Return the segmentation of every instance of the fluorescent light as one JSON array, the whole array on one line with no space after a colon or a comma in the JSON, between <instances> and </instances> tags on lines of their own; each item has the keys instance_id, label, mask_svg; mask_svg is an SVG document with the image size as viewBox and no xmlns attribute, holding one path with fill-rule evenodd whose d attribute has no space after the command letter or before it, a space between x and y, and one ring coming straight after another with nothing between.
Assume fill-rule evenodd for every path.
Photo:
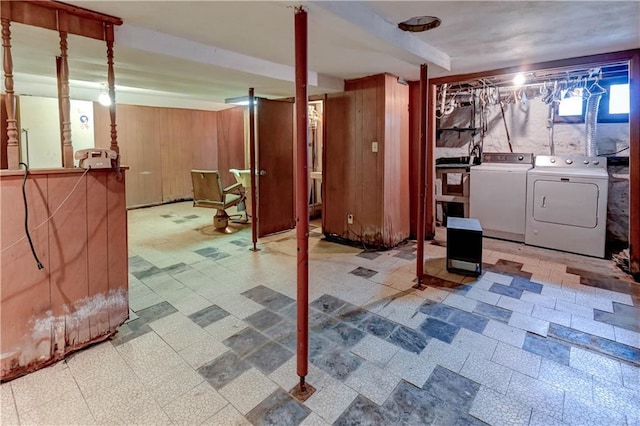
<instances>
[{"instance_id":1,"label":"fluorescent light","mask_svg":"<svg viewBox=\"0 0 640 426\"><path fill-rule=\"evenodd\" d=\"M231 98L226 98L224 102L226 103L224 104L230 104L242 106L248 106L249 104L249 100L248 96L243 96L239 97ZM254 104L256 104L257 103L254 97Z\"/></svg>"}]
</instances>

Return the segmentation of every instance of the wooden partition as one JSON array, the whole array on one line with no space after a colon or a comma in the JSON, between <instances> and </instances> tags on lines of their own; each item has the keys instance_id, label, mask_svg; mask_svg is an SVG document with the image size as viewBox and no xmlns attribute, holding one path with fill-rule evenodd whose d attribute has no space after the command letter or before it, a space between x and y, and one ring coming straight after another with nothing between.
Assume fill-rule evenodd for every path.
<instances>
[{"instance_id":1,"label":"wooden partition","mask_svg":"<svg viewBox=\"0 0 640 426\"><path fill-rule=\"evenodd\" d=\"M35 251L44 268L38 269L24 232L25 211L22 199L22 171L1 171L0 190L0 237L2 254L1 259L0 327L1 379L6 380L36 369L63 358L67 353L111 336L128 316L127 228L124 191L125 185L124 170L120 181L113 170L94 170L85 174L83 169L34 170L27 179L26 188L29 211L29 227Z\"/></svg>"},{"instance_id":2,"label":"wooden partition","mask_svg":"<svg viewBox=\"0 0 640 426\"><path fill-rule=\"evenodd\" d=\"M117 104L119 143L122 163L130 167L127 186L127 207L141 206L192 198L190 170L195 168L210 169L218 169L218 135L217 116L219 112ZM110 143L110 137L108 125L109 115L108 109L94 102L95 138L96 146L108 148ZM243 124L241 120L236 126L243 132Z\"/></svg>"},{"instance_id":3,"label":"wooden partition","mask_svg":"<svg viewBox=\"0 0 640 426\"><path fill-rule=\"evenodd\" d=\"M410 238L416 238L417 234L417 217L419 197L418 194L418 183L417 179L418 173L418 149L420 141L420 87L419 80L415 82L409 82L409 162L408 166L409 174L409 191L410 195L409 199L410 207Z\"/></svg>"},{"instance_id":4,"label":"wooden partition","mask_svg":"<svg viewBox=\"0 0 640 426\"><path fill-rule=\"evenodd\" d=\"M397 82L397 76L382 74L345 82L346 93L328 95L325 108L326 127L324 177L323 226L325 234L378 247L386 248L395 246L409 236L408 139L408 105L409 87ZM353 224L348 224L348 215L353 215ZM378 144L375 152L374 143Z\"/></svg>"}]
</instances>

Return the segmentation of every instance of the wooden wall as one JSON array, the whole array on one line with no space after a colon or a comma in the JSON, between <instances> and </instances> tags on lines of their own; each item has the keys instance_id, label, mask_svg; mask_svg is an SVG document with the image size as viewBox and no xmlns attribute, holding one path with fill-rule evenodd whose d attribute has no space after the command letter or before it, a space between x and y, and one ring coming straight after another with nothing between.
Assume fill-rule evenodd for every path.
<instances>
[{"instance_id":1,"label":"wooden wall","mask_svg":"<svg viewBox=\"0 0 640 426\"><path fill-rule=\"evenodd\" d=\"M328 95L325 110L326 124L323 217L323 227L326 234L379 247L393 247L409 236L408 171L406 165L408 161L408 86L398 84L395 76L382 74L345 82L345 93ZM347 214L354 214L354 224L347 224ZM372 152L372 142L378 142L378 152Z\"/></svg>"},{"instance_id":2,"label":"wooden wall","mask_svg":"<svg viewBox=\"0 0 640 426\"><path fill-rule=\"evenodd\" d=\"M245 139L244 132L245 108L241 107L236 107L216 112L217 118L218 159L217 168L220 172L223 188L236 183L236 179L228 170L232 168L239 169L245 169Z\"/></svg>"},{"instance_id":3,"label":"wooden wall","mask_svg":"<svg viewBox=\"0 0 640 426\"><path fill-rule=\"evenodd\" d=\"M192 198L190 170L195 168L210 169L217 169L220 155L218 151L218 129L217 112L167 108L137 106L117 104L118 140L122 158L122 163L130 167L127 186L127 207L141 206ZM108 148L110 143L108 109L94 102L95 138L95 146ZM243 132L243 124L241 120L237 125Z\"/></svg>"},{"instance_id":4,"label":"wooden wall","mask_svg":"<svg viewBox=\"0 0 640 426\"><path fill-rule=\"evenodd\" d=\"M419 196L418 191L418 151L420 140L420 82L409 82L409 184L410 238L416 238L417 234L417 217Z\"/></svg>"},{"instance_id":5,"label":"wooden wall","mask_svg":"<svg viewBox=\"0 0 640 426\"><path fill-rule=\"evenodd\" d=\"M124 170L120 181L112 170L96 170L83 175L83 170L32 170L26 186L29 211L29 225L35 250L44 267L38 270L24 233L24 210L22 198L22 171L2 171L0 183L0 224L1 258L0 325L1 379L6 380L41 367L64 357L67 353L113 334L128 316L127 226L124 193ZM56 211L50 221L45 220Z\"/></svg>"}]
</instances>

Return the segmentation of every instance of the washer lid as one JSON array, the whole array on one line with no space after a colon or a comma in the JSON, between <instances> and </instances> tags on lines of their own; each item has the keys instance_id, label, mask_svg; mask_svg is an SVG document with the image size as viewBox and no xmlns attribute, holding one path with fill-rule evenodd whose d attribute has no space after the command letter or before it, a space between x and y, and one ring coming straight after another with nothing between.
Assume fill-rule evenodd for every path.
<instances>
[{"instance_id":1,"label":"washer lid","mask_svg":"<svg viewBox=\"0 0 640 426\"><path fill-rule=\"evenodd\" d=\"M478 171L485 172L491 171L508 172L517 172L524 173L533 168L531 164L519 164L497 163L483 163L480 165L476 166L471 169L471 173L478 172Z\"/></svg>"}]
</instances>

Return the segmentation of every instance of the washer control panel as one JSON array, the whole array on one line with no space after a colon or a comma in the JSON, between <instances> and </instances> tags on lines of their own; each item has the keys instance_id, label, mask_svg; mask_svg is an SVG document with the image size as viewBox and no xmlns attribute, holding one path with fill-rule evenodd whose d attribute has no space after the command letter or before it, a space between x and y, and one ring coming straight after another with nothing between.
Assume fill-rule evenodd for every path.
<instances>
[{"instance_id":1,"label":"washer control panel","mask_svg":"<svg viewBox=\"0 0 640 426\"><path fill-rule=\"evenodd\" d=\"M553 156L539 155L535 157L535 167L580 168L602 168L606 169L607 161L606 157L567 156Z\"/></svg>"},{"instance_id":2,"label":"washer control panel","mask_svg":"<svg viewBox=\"0 0 640 426\"><path fill-rule=\"evenodd\" d=\"M533 158L534 158L532 153L484 153L482 157L482 163L491 163L514 164L533 164Z\"/></svg>"}]
</instances>

